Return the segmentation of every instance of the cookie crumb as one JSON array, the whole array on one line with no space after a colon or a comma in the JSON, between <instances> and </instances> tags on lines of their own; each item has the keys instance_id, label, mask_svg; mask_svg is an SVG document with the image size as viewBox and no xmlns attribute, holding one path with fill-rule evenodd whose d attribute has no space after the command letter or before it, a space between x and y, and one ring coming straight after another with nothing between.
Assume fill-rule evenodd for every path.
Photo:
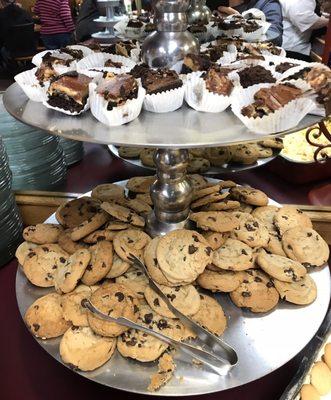
<instances>
[{"instance_id":1,"label":"cookie crumb","mask_svg":"<svg viewBox=\"0 0 331 400\"><path fill-rule=\"evenodd\" d=\"M151 381L148 387L148 390L152 392L157 390L164 385L172 378L174 370L175 370L175 365L172 356L167 353L164 353L160 358L159 360L158 369L157 373L153 374L151 377Z\"/></svg>"}]
</instances>

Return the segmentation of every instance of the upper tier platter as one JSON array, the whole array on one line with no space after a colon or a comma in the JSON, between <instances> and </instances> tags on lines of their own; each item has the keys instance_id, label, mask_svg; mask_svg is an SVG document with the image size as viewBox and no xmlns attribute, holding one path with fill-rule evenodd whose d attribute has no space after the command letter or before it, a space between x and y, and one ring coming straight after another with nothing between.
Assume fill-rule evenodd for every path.
<instances>
[{"instance_id":1,"label":"upper tier platter","mask_svg":"<svg viewBox=\"0 0 331 400\"><path fill-rule=\"evenodd\" d=\"M139 118L128 124L118 127L107 127L96 120L89 111L79 116L72 117L47 108L40 103L29 100L17 83L13 83L6 91L3 98L4 105L9 113L14 117L24 123L46 131L52 134L62 136L70 139L107 144L164 148L184 148L207 147L257 141L266 136L251 133L230 110L218 114L198 112L184 105L181 109L171 113L159 114L143 111ZM306 128L320 121L320 116L307 115L296 128L275 134L274 136L282 135Z\"/></svg>"}]
</instances>

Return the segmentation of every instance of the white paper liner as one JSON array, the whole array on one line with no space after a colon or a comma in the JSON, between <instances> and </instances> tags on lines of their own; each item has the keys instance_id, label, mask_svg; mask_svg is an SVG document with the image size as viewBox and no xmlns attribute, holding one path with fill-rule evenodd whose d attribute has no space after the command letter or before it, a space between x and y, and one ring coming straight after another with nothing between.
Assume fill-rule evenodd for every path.
<instances>
[{"instance_id":1,"label":"white paper liner","mask_svg":"<svg viewBox=\"0 0 331 400\"><path fill-rule=\"evenodd\" d=\"M200 76L201 72L199 73L194 73L189 75L191 76L187 79L185 87L185 100L189 106L198 111L204 112L217 113L224 111L231 103L231 97L227 96L219 95L208 91L206 87L205 82Z\"/></svg>"},{"instance_id":2,"label":"white paper liner","mask_svg":"<svg viewBox=\"0 0 331 400\"><path fill-rule=\"evenodd\" d=\"M35 75L38 68L37 67L30 70L21 73L15 76L15 80L19 85L30 100L37 102L43 102L47 97L46 93L49 86L49 82L45 82L43 88L40 84Z\"/></svg>"},{"instance_id":3,"label":"white paper liner","mask_svg":"<svg viewBox=\"0 0 331 400\"><path fill-rule=\"evenodd\" d=\"M114 30L118 32L120 35L125 36L125 30L129 20L129 17L124 17L123 19L118 22L114 25Z\"/></svg>"},{"instance_id":4,"label":"white paper liner","mask_svg":"<svg viewBox=\"0 0 331 400\"><path fill-rule=\"evenodd\" d=\"M245 18L249 16L250 13L253 17L253 18L258 20L258 22L262 21L266 21L266 17L264 13L259 9L255 8L251 8L243 12L242 15Z\"/></svg>"},{"instance_id":5,"label":"white paper liner","mask_svg":"<svg viewBox=\"0 0 331 400\"><path fill-rule=\"evenodd\" d=\"M272 55L270 56L266 56L265 58L265 62L274 72L275 77L277 77L277 79L282 79L289 70L282 73L276 71L276 68L279 64L287 62L290 63L297 64L297 66L301 66L305 67L309 65L310 63L303 61L291 58L276 56Z\"/></svg>"},{"instance_id":6,"label":"white paper liner","mask_svg":"<svg viewBox=\"0 0 331 400\"><path fill-rule=\"evenodd\" d=\"M281 48L282 47L275 46L276 48L280 50L280 54L278 56L282 57L286 57L286 53L285 49ZM266 50L261 50L261 54L264 56L274 56L270 51Z\"/></svg>"},{"instance_id":7,"label":"white paper liner","mask_svg":"<svg viewBox=\"0 0 331 400\"><path fill-rule=\"evenodd\" d=\"M260 40L264 35L265 34L264 29L265 29L264 26L259 26L261 27L252 32L245 32L243 28L242 36L241 36L245 41L250 42L256 42Z\"/></svg>"},{"instance_id":8,"label":"white paper liner","mask_svg":"<svg viewBox=\"0 0 331 400\"><path fill-rule=\"evenodd\" d=\"M42 59L46 53L50 52L51 53L58 53L60 49L55 49L57 50L45 50L41 52L36 54L32 59L31 63L38 67L40 67L41 63L42 63ZM93 53L93 50L85 46L79 45L72 45L70 46L66 46L66 47L78 50L82 50L84 57L87 57L88 55ZM61 66L57 66L55 67L60 69L60 67L65 68L69 71L75 69L77 63L75 59L70 65L70 67ZM64 72L60 72L56 71L59 73L64 73L68 71Z\"/></svg>"},{"instance_id":9,"label":"white paper liner","mask_svg":"<svg viewBox=\"0 0 331 400\"><path fill-rule=\"evenodd\" d=\"M130 58L133 62L138 63L141 61L141 51L140 46L137 46L137 48L131 50L130 54Z\"/></svg>"},{"instance_id":10,"label":"white paper liner","mask_svg":"<svg viewBox=\"0 0 331 400\"><path fill-rule=\"evenodd\" d=\"M47 98L43 103L44 106L50 109L52 109L70 116L76 116L82 114L82 113L87 111L90 107L89 99L87 99L87 101L85 105L83 110L79 112L70 112L69 110L65 110L61 108L57 107L54 107L49 104L48 105Z\"/></svg>"},{"instance_id":11,"label":"white paper liner","mask_svg":"<svg viewBox=\"0 0 331 400\"><path fill-rule=\"evenodd\" d=\"M138 117L141 111L145 94L145 89L139 86L138 95L137 99L128 100L124 105L118 107L114 107L111 111L107 110L108 103L101 95L96 92L97 84L92 82L89 86L90 103L91 111L92 115L99 121L104 124L108 126L119 126L128 123L132 121Z\"/></svg>"},{"instance_id":12,"label":"white paper liner","mask_svg":"<svg viewBox=\"0 0 331 400\"><path fill-rule=\"evenodd\" d=\"M288 79L286 78L296 73L307 67L312 67L310 68L316 67L328 70L330 68L323 64L314 62L315 63L309 63L303 64L297 67L294 67L285 72L282 76L281 81L290 83L296 86L302 90L305 91L312 89L311 85L308 83L303 79Z\"/></svg>"},{"instance_id":13,"label":"white paper liner","mask_svg":"<svg viewBox=\"0 0 331 400\"><path fill-rule=\"evenodd\" d=\"M233 112L242 122L248 129L255 133L262 134L269 134L286 131L287 130L293 128L309 113L315 108L315 103L309 98L299 98L290 102L281 109L261 118L251 118L243 116L241 112L242 108L254 102L254 95L259 89L273 86L275 84L258 84L245 89L239 89L235 88L232 95L232 103L231 107Z\"/></svg>"},{"instance_id":14,"label":"white paper liner","mask_svg":"<svg viewBox=\"0 0 331 400\"><path fill-rule=\"evenodd\" d=\"M114 55L106 53L93 53L81 60L77 64L77 71L88 76L93 78L99 76L102 71L112 72L117 74L122 73L127 73L137 64L129 58L117 55ZM105 62L109 59L115 62L120 62L124 65L119 68L108 67L104 67ZM100 72L92 71L90 70L93 69L100 70Z\"/></svg>"},{"instance_id":15,"label":"white paper liner","mask_svg":"<svg viewBox=\"0 0 331 400\"><path fill-rule=\"evenodd\" d=\"M144 101L144 109L151 112L158 113L165 113L174 111L178 109L182 106L184 100L184 96L185 88L183 83L183 86L179 88L169 90L161 93L155 94L146 94Z\"/></svg>"}]
</instances>

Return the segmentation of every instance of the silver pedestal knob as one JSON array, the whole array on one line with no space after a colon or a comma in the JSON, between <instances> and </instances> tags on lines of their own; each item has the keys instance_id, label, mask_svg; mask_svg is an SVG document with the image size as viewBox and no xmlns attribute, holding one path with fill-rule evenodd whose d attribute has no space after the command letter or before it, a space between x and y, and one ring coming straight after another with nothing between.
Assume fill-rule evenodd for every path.
<instances>
[{"instance_id":1,"label":"silver pedestal knob","mask_svg":"<svg viewBox=\"0 0 331 400\"><path fill-rule=\"evenodd\" d=\"M207 25L209 22L212 15L211 11L206 5L206 0L191 0L191 3L187 13L188 23L191 24L202 24Z\"/></svg>"},{"instance_id":2,"label":"silver pedestal knob","mask_svg":"<svg viewBox=\"0 0 331 400\"><path fill-rule=\"evenodd\" d=\"M188 150L166 149L158 149L155 156L155 161L157 168L157 181L151 186L151 195L154 205L154 210L149 216L147 220L147 232L152 236L162 235L172 230L182 228L187 225L187 218L189 213L192 194L192 188L186 176L186 172L188 163Z\"/></svg>"},{"instance_id":3,"label":"silver pedestal knob","mask_svg":"<svg viewBox=\"0 0 331 400\"><path fill-rule=\"evenodd\" d=\"M142 58L148 65L154 68L159 68L163 67L172 68L179 72L181 68L182 62L186 54L191 53L198 54L199 50L199 45L198 41L191 33L187 31L187 18L186 14L189 4L189 0L155 0L154 5L157 30L146 38L142 45Z\"/></svg>"}]
</instances>

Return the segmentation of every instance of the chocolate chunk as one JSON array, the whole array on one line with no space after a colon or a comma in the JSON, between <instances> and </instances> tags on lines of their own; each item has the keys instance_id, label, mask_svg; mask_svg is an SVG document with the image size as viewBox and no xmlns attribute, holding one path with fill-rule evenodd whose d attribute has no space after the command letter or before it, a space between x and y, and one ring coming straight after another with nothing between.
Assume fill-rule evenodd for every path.
<instances>
[{"instance_id":1,"label":"chocolate chunk","mask_svg":"<svg viewBox=\"0 0 331 400\"><path fill-rule=\"evenodd\" d=\"M163 319L160 319L157 324L158 329L162 330L168 328L169 326L167 321Z\"/></svg>"},{"instance_id":2,"label":"chocolate chunk","mask_svg":"<svg viewBox=\"0 0 331 400\"><path fill-rule=\"evenodd\" d=\"M158 297L157 299L156 297L153 302L154 306L160 307L158 306L160 306L159 301Z\"/></svg>"},{"instance_id":3,"label":"chocolate chunk","mask_svg":"<svg viewBox=\"0 0 331 400\"><path fill-rule=\"evenodd\" d=\"M251 292L247 291L245 291L241 293L243 297L251 297Z\"/></svg>"},{"instance_id":4,"label":"chocolate chunk","mask_svg":"<svg viewBox=\"0 0 331 400\"><path fill-rule=\"evenodd\" d=\"M40 329L40 325L35 323L35 324L32 325L34 329L35 333L36 332Z\"/></svg>"},{"instance_id":5,"label":"chocolate chunk","mask_svg":"<svg viewBox=\"0 0 331 400\"><path fill-rule=\"evenodd\" d=\"M144 321L146 324L150 324L153 320L153 314L151 313L147 313L149 314L145 314L144 317Z\"/></svg>"},{"instance_id":6,"label":"chocolate chunk","mask_svg":"<svg viewBox=\"0 0 331 400\"><path fill-rule=\"evenodd\" d=\"M193 254L199 249L193 245L189 245L188 250L189 254Z\"/></svg>"},{"instance_id":7,"label":"chocolate chunk","mask_svg":"<svg viewBox=\"0 0 331 400\"><path fill-rule=\"evenodd\" d=\"M117 296L118 301L121 302L123 301L125 297L123 293L121 292L116 292L115 295L116 298Z\"/></svg>"}]
</instances>

